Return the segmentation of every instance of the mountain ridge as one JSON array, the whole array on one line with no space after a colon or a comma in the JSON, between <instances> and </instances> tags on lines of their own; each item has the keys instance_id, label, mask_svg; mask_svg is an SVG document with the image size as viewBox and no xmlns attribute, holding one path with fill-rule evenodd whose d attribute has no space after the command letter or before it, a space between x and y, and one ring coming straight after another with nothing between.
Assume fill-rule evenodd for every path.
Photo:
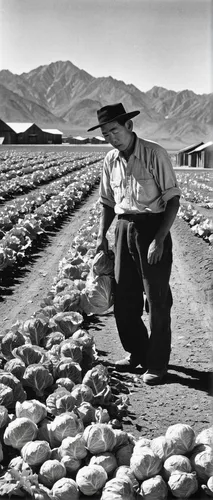
<instances>
[{"instance_id":1,"label":"mountain ridge","mask_svg":"<svg viewBox=\"0 0 213 500\"><path fill-rule=\"evenodd\" d=\"M187 89L176 91L155 85L149 90L145 92L137 88L133 83L128 84L111 76L105 77L94 77L84 70L79 68L70 61L57 61L46 65L42 65L27 72L23 72L19 75L13 73L7 69L0 71L0 94L1 98L0 111L0 118L5 121L30 121L38 124L61 129L64 134L75 132L88 135L86 130L97 123L96 113L97 109L113 102L122 102L127 111L139 109L140 113L134 120L134 129L141 135L156 141L175 141L185 144L202 140L207 141L212 139L213 119L211 113L211 94L197 94L191 90Z\"/></svg>"}]
</instances>

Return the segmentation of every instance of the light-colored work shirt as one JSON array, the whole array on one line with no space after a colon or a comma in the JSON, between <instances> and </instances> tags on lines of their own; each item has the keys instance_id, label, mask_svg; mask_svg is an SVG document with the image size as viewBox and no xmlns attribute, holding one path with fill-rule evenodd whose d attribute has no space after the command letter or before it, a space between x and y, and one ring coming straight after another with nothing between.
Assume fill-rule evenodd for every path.
<instances>
[{"instance_id":1,"label":"light-colored work shirt","mask_svg":"<svg viewBox=\"0 0 213 500\"><path fill-rule=\"evenodd\" d=\"M180 196L181 194L169 156L164 148L157 143L136 137L135 148L127 163L121 152L116 149L109 151L105 157L101 179L100 188L100 202L114 208L115 214L150 212L155 213L164 212L167 201L176 195Z\"/></svg>"}]
</instances>

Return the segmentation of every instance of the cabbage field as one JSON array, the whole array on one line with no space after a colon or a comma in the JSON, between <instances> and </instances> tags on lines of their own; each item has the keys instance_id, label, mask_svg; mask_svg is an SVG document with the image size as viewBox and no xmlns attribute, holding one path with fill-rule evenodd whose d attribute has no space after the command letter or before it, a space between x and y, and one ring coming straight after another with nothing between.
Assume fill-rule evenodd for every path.
<instances>
[{"instance_id":1,"label":"cabbage field","mask_svg":"<svg viewBox=\"0 0 213 500\"><path fill-rule=\"evenodd\" d=\"M181 208L172 230L174 253L173 271L171 281L174 299L172 352L168 375L164 384L154 387L145 386L142 381L143 369L137 368L133 374L116 372L114 362L124 355L117 336L113 313L113 262L114 224L109 234L111 251L107 260L101 252L96 255L95 249L100 213L98 198L98 187L104 154L101 149L70 150L61 148L6 149L0 150L0 294L1 306L0 360L0 498L19 497L38 500L81 500L91 498L99 500L160 500L176 498L207 498L213 495L213 436L211 394L211 345L213 286L213 172L177 170L177 178L182 191ZM148 313L144 312L144 321L148 326Z\"/></svg>"}]
</instances>

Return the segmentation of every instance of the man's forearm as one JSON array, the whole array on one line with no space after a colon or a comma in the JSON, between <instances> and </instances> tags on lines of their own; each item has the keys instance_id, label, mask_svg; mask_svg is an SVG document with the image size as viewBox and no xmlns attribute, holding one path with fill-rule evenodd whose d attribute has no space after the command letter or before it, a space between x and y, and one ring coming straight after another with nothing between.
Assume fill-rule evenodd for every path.
<instances>
[{"instance_id":1,"label":"man's forearm","mask_svg":"<svg viewBox=\"0 0 213 500\"><path fill-rule=\"evenodd\" d=\"M101 214L99 230L98 237L100 239L105 238L107 232L114 219L115 215L114 208L110 207L107 205L102 205L102 210Z\"/></svg>"},{"instance_id":2,"label":"man's forearm","mask_svg":"<svg viewBox=\"0 0 213 500\"><path fill-rule=\"evenodd\" d=\"M163 242L166 236L169 232L175 219L180 205L178 196L175 196L167 202L166 210L165 210L164 214L164 218L162 223L158 231L155 236L155 240L160 243Z\"/></svg>"}]
</instances>

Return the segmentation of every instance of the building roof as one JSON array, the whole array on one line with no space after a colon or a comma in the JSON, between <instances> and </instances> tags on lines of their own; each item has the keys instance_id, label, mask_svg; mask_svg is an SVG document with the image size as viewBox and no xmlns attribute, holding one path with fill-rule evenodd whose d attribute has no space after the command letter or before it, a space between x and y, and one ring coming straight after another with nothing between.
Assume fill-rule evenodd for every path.
<instances>
[{"instance_id":1,"label":"building roof","mask_svg":"<svg viewBox=\"0 0 213 500\"><path fill-rule=\"evenodd\" d=\"M44 128L40 129L44 132L46 132L51 134L60 135L58 134L63 135L63 133L57 129L42 129Z\"/></svg>"},{"instance_id":2,"label":"building roof","mask_svg":"<svg viewBox=\"0 0 213 500\"><path fill-rule=\"evenodd\" d=\"M21 122L6 122L6 123L14 132L19 133L25 132L27 130L35 123Z\"/></svg>"},{"instance_id":3,"label":"building roof","mask_svg":"<svg viewBox=\"0 0 213 500\"><path fill-rule=\"evenodd\" d=\"M84 137L79 136L75 136L75 137L72 138L75 139L82 141L87 139Z\"/></svg>"},{"instance_id":4,"label":"building roof","mask_svg":"<svg viewBox=\"0 0 213 500\"><path fill-rule=\"evenodd\" d=\"M192 151L187 154L190 154L195 153L203 150L209 148L207 147L213 146L213 141L209 141L209 142L203 144L198 147Z\"/></svg>"},{"instance_id":5,"label":"building roof","mask_svg":"<svg viewBox=\"0 0 213 500\"><path fill-rule=\"evenodd\" d=\"M95 139L105 142L105 139L103 137L99 136L95 136Z\"/></svg>"},{"instance_id":6,"label":"building roof","mask_svg":"<svg viewBox=\"0 0 213 500\"><path fill-rule=\"evenodd\" d=\"M184 152L182 153L189 151L193 149L193 150L197 147L203 144L203 141L198 142L200 143L196 143L189 146L187 146L178 151L178 154Z\"/></svg>"}]
</instances>

